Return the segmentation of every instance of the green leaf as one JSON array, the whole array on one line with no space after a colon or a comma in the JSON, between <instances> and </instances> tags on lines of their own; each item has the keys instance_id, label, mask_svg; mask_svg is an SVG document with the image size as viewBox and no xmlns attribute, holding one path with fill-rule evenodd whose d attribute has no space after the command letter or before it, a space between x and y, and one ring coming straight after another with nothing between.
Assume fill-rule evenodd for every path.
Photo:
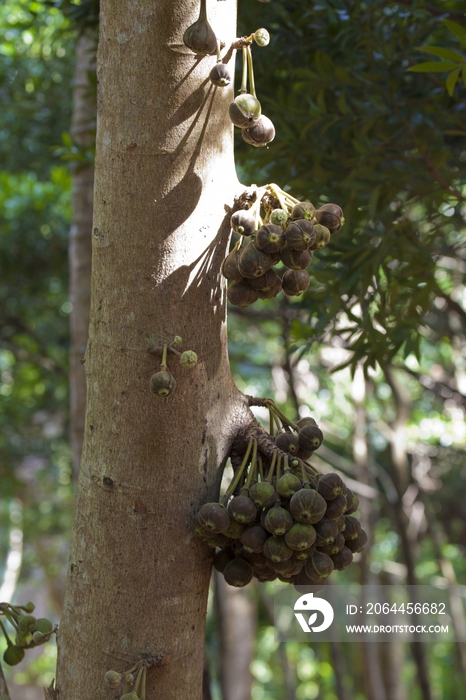
<instances>
[{"instance_id":1,"label":"green leaf","mask_svg":"<svg viewBox=\"0 0 466 700\"><path fill-rule=\"evenodd\" d=\"M462 63L466 62L465 58L459 54L451 50L440 47L433 46L431 47L420 47L419 50L447 60L448 61L452 61Z\"/></svg>"},{"instance_id":2,"label":"green leaf","mask_svg":"<svg viewBox=\"0 0 466 700\"><path fill-rule=\"evenodd\" d=\"M415 72L439 72L450 71L457 68L458 64L451 61L445 61L433 62L434 61L415 65L407 69L408 71Z\"/></svg>"},{"instance_id":3,"label":"green leaf","mask_svg":"<svg viewBox=\"0 0 466 700\"><path fill-rule=\"evenodd\" d=\"M466 40L466 28L459 24L450 20L444 19L443 20L444 23L451 32L461 41Z\"/></svg>"},{"instance_id":4,"label":"green leaf","mask_svg":"<svg viewBox=\"0 0 466 700\"><path fill-rule=\"evenodd\" d=\"M454 91L455 86L460 73L461 69L459 66L458 68L452 71L448 76L446 82L446 88L448 92L449 95L452 96Z\"/></svg>"}]
</instances>

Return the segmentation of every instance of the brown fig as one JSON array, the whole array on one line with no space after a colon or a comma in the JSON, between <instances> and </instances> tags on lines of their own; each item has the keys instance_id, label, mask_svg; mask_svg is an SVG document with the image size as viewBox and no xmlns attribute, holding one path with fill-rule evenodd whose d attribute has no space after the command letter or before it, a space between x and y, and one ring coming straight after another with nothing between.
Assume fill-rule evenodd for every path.
<instances>
[{"instance_id":1,"label":"brown fig","mask_svg":"<svg viewBox=\"0 0 466 700\"><path fill-rule=\"evenodd\" d=\"M344 546L340 551L332 555L331 558L334 564L334 569L339 571L344 569L351 564L353 558L353 554L347 546Z\"/></svg>"},{"instance_id":2,"label":"brown fig","mask_svg":"<svg viewBox=\"0 0 466 700\"><path fill-rule=\"evenodd\" d=\"M199 525L205 530L212 534L218 534L224 532L227 528L230 522L230 518L224 506L218 503L212 502L203 505L198 513L197 518Z\"/></svg>"},{"instance_id":3,"label":"brown fig","mask_svg":"<svg viewBox=\"0 0 466 700\"><path fill-rule=\"evenodd\" d=\"M256 227L256 221L254 215L248 210L238 210L231 215L230 222L231 228L237 233L244 236L252 236Z\"/></svg>"},{"instance_id":4,"label":"brown fig","mask_svg":"<svg viewBox=\"0 0 466 700\"><path fill-rule=\"evenodd\" d=\"M254 241L250 241L239 254L238 268L241 274L245 278L252 278L259 277L272 267L272 260L270 255L264 251L260 250L256 245Z\"/></svg>"},{"instance_id":5,"label":"brown fig","mask_svg":"<svg viewBox=\"0 0 466 700\"><path fill-rule=\"evenodd\" d=\"M209 78L214 85L218 87L224 87L230 84L232 79L230 71L227 65L219 61L212 69L209 74Z\"/></svg>"},{"instance_id":6,"label":"brown fig","mask_svg":"<svg viewBox=\"0 0 466 700\"><path fill-rule=\"evenodd\" d=\"M293 456L296 455L299 448L299 443L298 436L293 433L284 432L279 435L275 438L275 444L281 451L286 452Z\"/></svg>"},{"instance_id":7,"label":"brown fig","mask_svg":"<svg viewBox=\"0 0 466 700\"><path fill-rule=\"evenodd\" d=\"M308 289L310 282L310 278L308 274L305 270L299 270L289 269L283 274L282 281L283 292L288 296L300 296Z\"/></svg>"},{"instance_id":8,"label":"brown fig","mask_svg":"<svg viewBox=\"0 0 466 700\"><path fill-rule=\"evenodd\" d=\"M300 251L292 251L286 244L279 252L281 260L286 267L295 270L305 270L310 265L312 258L312 254L308 250Z\"/></svg>"},{"instance_id":9,"label":"brown fig","mask_svg":"<svg viewBox=\"0 0 466 700\"><path fill-rule=\"evenodd\" d=\"M318 547L319 551L328 555L331 556L335 554L340 551L345 545L345 541L344 537L342 533L338 533L335 539L327 545Z\"/></svg>"},{"instance_id":10,"label":"brown fig","mask_svg":"<svg viewBox=\"0 0 466 700\"><path fill-rule=\"evenodd\" d=\"M342 479L335 473L327 473L319 478L317 489L320 494L328 501L332 500L342 493L344 486Z\"/></svg>"},{"instance_id":11,"label":"brown fig","mask_svg":"<svg viewBox=\"0 0 466 700\"><path fill-rule=\"evenodd\" d=\"M317 210L315 214L318 223L328 228L331 234L337 233L344 224L345 222L342 209L338 205L329 203L324 205Z\"/></svg>"},{"instance_id":12,"label":"brown fig","mask_svg":"<svg viewBox=\"0 0 466 700\"><path fill-rule=\"evenodd\" d=\"M245 142L256 147L263 147L269 144L275 138L275 129L271 120L263 114L261 114L258 119L253 122L250 126L242 129L242 137Z\"/></svg>"},{"instance_id":13,"label":"brown fig","mask_svg":"<svg viewBox=\"0 0 466 700\"><path fill-rule=\"evenodd\" d=\"M296 523L285 533L285 540L288 546L293 550L302 551L308 550L314 543L316 538L316 529L311 525Z\"/></svg>"},{"instance_id":14,"label":"brown fig","mask_svg":"<svg viewBox=\"0 0 466 700\"><path fill-rule=\"evenodd\" d=\"M172 375L167 371L161 371L154 374L150 379L150 388L151 392L160 397L166 397L171 394L175 390L176 386L176 381Z\"/></svg>"},{"instance_id":15,"label":"brown fig","mask_svg":"<svg viewBox=\"0 0 466 700\"><path fill-rule=\"evenodd\" d=\"M316 236L313 225L308 219L299 219L291 222L287 227L285 233L287 246L292 250L299 251L307 250L314 242Z\"/></svg>"},{"instance_id":16,"label":"brown fig","mask_svg":"<svg viewBox=\"0 0 466 700\"><path fill-rule=\"evenodd\" d=\"M290 511L296 521L307 524L313 524L318 522L323 517L327 505L323 497L313 489L303 488L293 495L290 501Z\"/></svg>"},{"instance_id":17,"label":"brown fig","mask_svg":"<svg viewBox=\"0 0 466 700\"><path fill-rule=\"evenodd\" d=\"M334 541L338 534L338 527L334 521L323 517L320 521L314 524L314 526L316 533L316 537L315 544L317 548L319 548L327 545Z\"/></svg>"},{"instance_id":18,"label":"brown fig","mask_svg":"<svg viewBox=\"0 0 466 700\"><path fill-rule=\"evenodd\" d=\"M276 284L279 278L273 269L269 269L261 276L256 278L248 279L248 284L253 288L261 292L266 292L271 290Z\"/></svg>"},{"instance_id":19,"label":"brown fig","mask_svg":"<svg viewBox=\"0 0 466 700\"><path fill-rule=\"evenodd\" d=\"M229 287L227 293L227 297L231 304L244 308L254 303L259 297L259 293L249 285L245 279L240 279L242 280L234 282Z\"/></svg>"},{"instance_id":20,"label":"brown fig","mask_svg":"<svg viewBox=\"0 0 466 700\"><path fill-rule=\"evenodd\" d=\"M315 239L313 243L309 246L309 250L319 250L326 246L330 241L331 234L328 228L320 224L316 223L314 225Z\"/></svg>"},{"instance_id":21,"label":"brown fig","mask_svg":"<svg viewBox=\"0 0 466 700\"><path fill-rule=\"evenodd\" d=\"M292 497L297 491L301 489L302 484L300 479L296 476L290 472L285 472L280 478L277 483L277 491L283 499L288 499Z\"/></svg>"},{"instance_id":22,"label":"brown fig","mask_svg":"<svg viewBox=\"0 0 466 700\"><path fill-rule=\"evenodd\" d=\"M293 550L287 545L284 536L274 536L268 538L265 543L263 549L264 555L273 562L280 562L289 559L293 554Z\"/></svg>"},{"instance_id":23,"label":"brown fig","mask_svg":"<svg viewBox=\"0 0 466 700\"><path fill-rule=\"evenodd\" d=\"M249 496L253 501L257 509L259 509L272 507L276 501L276 493L274 487L268 482L265 481L254 484L249 490Z\"/></svg>"},{"instance_id":24,"label":"brown fig","mask_svg":"<svg viewBox=\"0 0 466 700\"><path fill-rule=\"evenodd\" d=\"M251 580L253 576L253 570L249 563L240 556L238 556L227 564L226 565L223 574L226 582L231 586L242 587L248 584Z\"/></svg>"},{"instance_id":25,"label":"brown fig","mask_svg":"<svg viewBox=\"0 0 466 700\"><path fill-rule=\"evenodd\" d=\"M345 516L345 527L344 534L345 540L355 540L359 534L361 530L361 524L359 520L353 516Z\"/></svg>"},{"instance_id":26,"label":"brown fig","mask_svg":"<svg viewBox=\"0 0 466 700\"><path fill-rule=\"evenodd\" d=\"M221 573L223 573L225 568L227 564L235 558L235 552L234 547L226 547L219 550L215 555L213 561L213 565L215 569Z\"/></svg>"},{"instance_id":27,"label":"brown fig","mask_svg":"<svg viewBox=\"0 0 466 700\"><path fill-rule=\"evenodd\" d=\"M290 529L293 524L293 517L287 510L279 506L275 506L266 513L264 523L265 529L273 535L278 536L284 535L288 529Z\"/></svg>"},{"instance_id":28,"label":"brown fig","mask_svg":"<svg viewBox=\"0 0 466 700\"><path fill-rule=\"evenodd\" d=\"M236 97L229 107L229 113L230 119L234 125L243 128L250 127L254 122L258 120L261 114L261 106L259 100L254 96L248 93L242 93Z\"/></svg>"},{"instance_id":29,"label":"brown fig","mask_svg":"<svg viewBox=\"0 0 466 700\"><path fill-rule=\"evenodd\" d=\"M327 509L324 516L332 520L337 520L341 515L345 513L346 507L346 496L341 493L334 499L328 502Z\"/></svg>"},{"instance_id":30,"label":"brown fig","mask_svg":"<svg viewBox=\"0 0 466 700\"><path fill-rule=\"evenodd\" d=\"M366 532L362 528L361 530L355 539L351 540L345 540L345 546L353 553L361 552L367 543L368 539Z\"/></svg>"},{"instance_id":31,"label":"brown fig","mask_svg":"<svg viewBox=\"0 0 466 700\"><path fill-rule=\"evenodd\" d=\"M227 280L234 281L239 281L243 279L241 273L239 272L238 265L239 254L236 248L230 252L224 260L222 264L221 270L222 274Z\"/></svg>"},{"instance_id":32,"label":"brown fig","mask_svg":"<svg viewBox=\"0 0 466 700\"><path fill-rule=\"evenodd\" d=\"M306 450L310 450L315 451L322 444L323 438L323 434L321 430L316 426L308 424L299 429L299 445L301 449Z\"/></svg>"},{"instance_id":33,"label":"brown fig","mask_svg":"<svg viewBox=\"0 0 466 700\"><path fill-rule=\"evenodd\" d=\"M257 515L257 511L252 499L244 495L240 495L235 497L228 503L228 514L235 520L241 523L249 523L254 521Z\"/></svg>"},{"instance_id":34,"label":"brown fig","mask_svg":"<svg viewBox=\"0 0 466 700\"><path fill-rule=\"evenodd\" d=\"M245 551L252 553L262 553L265 542L269 536L267 531L259 525L255 525L244 530L241 537L241 541Z\"/></svg>"},{"instance_id":35,"label":"brown fig","mask_svg":"<svg viewBox=\"0 0 466 700\"><path fill-rule=\"evenodd\" d=\"M261 227L256 234L256 244L258 248L268 253L278 252L286 243L285 233L281 227L273 224L268 224Z\"/></svg>"},{"instance_id":36,"label":"brown fig","mask_svg":"<svg viewBox=\"0 0 466 700\"><path fill-rule=\"evenodd\" d=\"M305 571L310 578L318 580L327 578L332 572L334 568L333 560L327 555L317 551L306 560Z\"/></svg>"},{"instance_id":37,"label":"brown fig","mask_svg":"<svg viewBox=\"0 0 466 700\"><path fill-rule=\"evenodd\" d=\"M270 299L276 297L282 290L282 283L281 279L277 276L277 279L274 285L268 290L259 290L258 294L260 299Z\"/></svg>"},{"instance_id":38,"label":"brown fig","mask_svg":"<svg viewBox=\"0 0 466 700\"><path fill-rule=\"evenodd\" d=\"M201 0L200 14L198 20L186 29L183 36L183 41L187 47L191 49L195 53L199 55L214 55L217 51L217 39L213 30L207 20L206 5L206 0Z\"/></svg>"},{"instance_id":39,"label":"brown fig","mask_svg":"<svg viewBox=\"0 0 466 700\"><path fill-rule=\"evenodd\" d=\"M292 209L291 216L293 220L298 219L306 219L312 221L315 217L315 213L316 209L312 203L307 201L296 204Z\"/></svg>"}]
</instances>

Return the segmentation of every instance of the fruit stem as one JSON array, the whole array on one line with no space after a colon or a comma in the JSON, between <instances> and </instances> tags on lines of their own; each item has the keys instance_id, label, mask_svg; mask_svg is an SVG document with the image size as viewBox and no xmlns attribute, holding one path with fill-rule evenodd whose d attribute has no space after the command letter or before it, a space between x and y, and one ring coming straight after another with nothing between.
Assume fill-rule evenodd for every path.
<instances>
[{"instance_id":1,"label":"fruit stem","mask_svg":"<svg viewBox=\"0 0 466 700\"><path fill-rule=\"evenodd\" d=\"M269 411L269 415L270 423L269 432L272 437L274 437L275 430L275 426L274 415L269 405L268 409Z\"/></svg>"},{"instance_id":2,"label":"fruit stem","mask_svg":"<svg viewBox=\"0 0 466 700\"><path fill-rule=\"evenodd\" d=\"M162 371L166 371L167 370L167 366L166 362L167 358L167 353L168 345L166 344L164 344L163 348L162 361L160 367L160 368Z\"/></svg>"},{"instance_id":3,"label":"fruit stem","mask_svg":"<svg viewBox=\"0 0 466 700\"><path fill-rule=\"evenodd\" d=\"M256 471L257 455L257 440L253 438L253 448L251 460L251 465L247 479L245 484L243 488L248 491L253 481L254 476Z\"/></svg>"},{"instance_id":4,"label":"fruit stem","mask_svg":"<svg viewBox=\"0 0 466 700\"><path fill-rule=\"evenodd\" d=\"M248 71L249 83L250 95L251 93L255 98L256 96L255 84L254 77L253 64L252 53L250 45L248 45L246 49L247 55Z\"/></svg>"},{"instance_id":5,"label":"fruit stem","mask_svg":"<svg viewBox=\"0 0 466 700\"><path fill-rule=\"evenodd\" d=\"M284 473L286 473L290 472L290 468L288 458L288 456L285 456L284 461Z\"/></svg>"},{"instance_id":6,"label":"fruit stem","mask_svg":"<svg viewBox=\"0 0 466 700\"><path fill-rule=\"evenodd\" d=\"M198 21L201 20L207 21L207 19L206 0L201 0L200 7L200 11Z\"/></svg>"},{"instance_id":7,"label":"fruit stem","mask_svg":"<svg viewBox=\"0 0 466 700\"><path fill-rule=\"evenodd\" d=\"M260 456L258 457L259 473L261 482L265 481L264 480L264 475L262 459Z\"/></svg>"},{"instance_id":8,"label":"fruit stem","mask_svg":"<svg viewBox=\"0 0 466 700\"><path fill-rule=\"evenodd\" d=\"M3 613L9 622L14 628L16 630L20 629L17 621L10 611L4 610L3 609Z\"/></svg>"},{"instance_id":9,"label":"fruit stem","mask_svg":"<svg viewBox=\"0 0 466 700\"><path fill-rule=\"evenodd\" d=\"M146 680L147 668L145 665L143 668L142 682L141 685L141 691L140 700L146 700Z\"/></svg>"},{"instance_id":10,"label":"fruit stem","mask_svg":"<svg viewBox=\"0 0 466 700\"><path fill-rule=\"evenodd\" d=\"M12 645L12 642L1 620L0 621L0 626L6 639L7 645L10 646Z\"/></svg>"},{"instance_id":11,"label":"fruit stem","mask_svg":"<svg viewBox=\"0 0 466 700\"><path fill-rule=\"evenodd\" d=\"M240 94L247 93L247 72L248 66L247 53L247 49L244 47L242 50L242 57L243 61L242 70L242 78L240 90L239 89Z\"/></svg>"},{"instance_id":12,"label":"fruit stem","mask_svg":"<svg viewBox=\"0 0 466 700\"><path fill-rule=\"evenodd\" d=\"M170 346L168 346L168 349L172 352L179 356L181 356L182 353L177 350L174 348Z\"/></svg>"},{"instance_id":13,"label":"fruit stem","mask_svg":"<svg viewBox=\"0 0 466 700\"><path fill-rule=\"evenodd\" d=\"M133 673L138 668L139 664L139 662L132 667L132 668L127 671L122 673L125 677L129 674Z\"/></svg>"},{"instance_id":14,"label":"fruit stem","mask_svg":"<svg viewBox=\"0 0 466 700\"><path fill-rule=\"evenodd\" d=\"M288 426L297 432L299 432L299 427L294 423L290 421L276 405L272 399L265 399L265 404L279 417L282 422L284 426Z\"/></svg>"},{"instance_id":15,"label":"fruit stem","mask_svg":"<svg viewBox=\"0 0 466 700\"><path fill-rule=\"evenodd\" d=\"M217 63L221 63L222 61L221 55L220 52L220 40L217 39Z\"/></svg>"},{"instance_id":16,"label":"fruit stem","mask_svg":"<svg viewBox=\"0 0 466 700\"><path fill-rule=\"evenodd\" d=\"M280 453L278 456L276 474L276 484L277 486L280 477L281 469L282 456ZM279 502L279 496L277 491L277 502Z\"/></svg>"},{"instance_id":17,"label":"fruit stem","mask_svg":"<svg viewBox=\"0 0 466 700\"><path fill-rule=\"evenodd\" d=\"M272 458L268 473L266 479L267 482L271 484L273 476L276 460L277 460L278 452L276 449L274 449Z\"/></svg>"},{"instance_id":18,"label":"fruit stem","mask_svg":"<svg viewBox=\"0 0 466 700\"><path fill-rule=\"evenodd\" d=\"M134 693L137 695L141 678L143 674L144 666L141 666L138 671L134 687Z\"/></svg>"},{"instance_id":19,"label":"fruit stem","mask_svg":"<svg viewBox=\"0 0 466 700\"><path fill-rule=\"evenodd\" d=\"M253 445L253 441L252 437L249 441L247 449L240 466L236 472L225 494L221 500L221 504L225 505L229 498L233 493L240 481L243 474L245 468L248 462L249 456Z\"/></svg>"}]
</instances>

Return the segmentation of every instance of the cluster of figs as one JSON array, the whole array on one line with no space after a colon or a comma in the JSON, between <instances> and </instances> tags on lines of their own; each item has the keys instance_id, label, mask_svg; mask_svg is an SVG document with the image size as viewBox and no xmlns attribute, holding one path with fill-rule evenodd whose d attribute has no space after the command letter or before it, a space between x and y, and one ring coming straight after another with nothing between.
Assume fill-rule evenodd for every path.
<instances>
[{"instance_id":1,"label":"cluster of figs","mask_svg":"<svg viewBox=\"0 0 466 700\"><path fill-rule=\"evenodd\" d=\"M227 64L231 57L234 49L242 48L243 66L242 80L239 94L229 107L229 116L233 124L241 129L243 140L256 147L263 147L270 143L275 137L275 129L271 120L262 113L261 105L256 94L251 46L253 42L259 46L264 47L270 43L270 36L267 30L263 28L258 29L249 36L237 40L222 59L220 52L220 43L207 19L206 0L201 0L199 18L185 30L183 37L183 43L198 56L212 55L217 54L217 64L210 70L209 78L213 85L222 88L228 86L232 81L232 74Z\"/></svg>"},{"instance_id":2,"label":"cluster of figs","mask_svg":"<svg viewBox=\"0 0 466 700\"><path fill-rule=\"evenodd\" d=\"M230 221L232 230L241 236L222 264L222 273L225 278L233 283L228 288L227 297L232 304L241 307L246 307L261 299L271 299L281 292L290 297L302 295L309 288L310 278L307 269L312 260L313 252L321 249L329 243L332 234L340 230L344 223L343 211L337 204L327 203L316 209L312 202L294 202L290 207L283 201L283 208L273 209L267 217L265 223L257 222L257 217L251 209L241 209L233 213ZM284 271L281 277L273 267L278 265ZM244 237L249 237L249 241L243 246ZM287 202L291 198L287 194Z\"/></svg>"},{"instance_id":3,"label":"cluster of figs","mask_svg":"<svg viewBox=\"0 0 466 700\"><path fill-rule=\"evenodd\" d=\"M0 627L6 639L7 647L3 655L3 659L5 663L11 666L15 665L21 662L25 655L25 650L33 648L47 642L55 631L51 621L46 618L37 618L31 614L35 608L34 603L30 602L24 605L14 605L7 603L0 603L0 615L3 616L14 630L14 642L10 637L7 632L5 627L0 620Z\"/></svg>"},{"instance_id":4,"label":"cluster of figs","mask_svg":"<svg viewBox=\"0 0 466 700\"><path fill-rule=\"evenodd\" d=\"M367 536L354 514L359 504L359 500L336 473L320 474L304 461L321 445L323 434L312 418L305 418L292 425L296 430L286 430L276 437L272 457L268 460L258 455L257 442L254 438L249 442L244 458L223 498L217 503L206 503L199 509L195 531L209 546L216 549L213 564L231 586L240 587L247 585L253 577L262 582L278 580L298 586L322 586L333 571L345 569L352 561L354 553L361 552L367 541Z\"/></svg>"}]
</instances>

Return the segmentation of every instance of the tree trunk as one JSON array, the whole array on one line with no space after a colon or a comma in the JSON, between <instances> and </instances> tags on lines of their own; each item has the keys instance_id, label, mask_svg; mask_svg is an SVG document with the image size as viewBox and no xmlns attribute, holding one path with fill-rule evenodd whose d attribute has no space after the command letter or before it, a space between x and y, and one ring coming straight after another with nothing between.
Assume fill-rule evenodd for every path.
<instances>
[{"instance_id":1,"label":"tree trunk","mask_svg":"<svg viewBox=\"0 0 466 700\"><path fill-rule=\"evenodd\" d=\"M60 625L57 685L62 700L81 700L85 697L119 697L122 691L105 691L103 676L108 669L124 672L140 659L164 653L168 664L148 671L148 698L177 699L187 694L194 700L202 698L205 616L212 552L193 533L193 519L202 503L217 499L223 466L238 430L252 420L245 397L234 387L228 363L225 315L225 290L219 272L229 239L229 222L223 206L232 204L238 185L234 169L232 131L227 108L233 96L232 89L214 89L207 77L216 57L196 58L182 43L183 30L197 18L199 6L187 0L102 3L98 57L98 117L93 235L93 265L89 339L85 357L88 397L85 432L63 617ZM160 358L147 351L171 342L176 335L183 336L182 348L196 351L200 362L190 371L179 365L177 356L169 355L168 366L178 384L173 394L163 399L150 394L149 379L158 369ZM229 43L235 35L236 2L209 5L209 20L221 39Z\"/></svg>"},{"instance_id":2,"label":"tree trunk","mask_svg":"<svg viewBox=\"0 0 466 700\"><path fill-rule=\"evenodd\" d=\"M70 388L71 400L70 423L70 436L73 459L73 471L75 479L78 473L83 443L86 397L86 382L82 360L86 348L89 324L92 250L91 241L93 206L94 165L84 167L80 166L74 168L72 179L72 202L73 218L69 240L70 299L72 306L70 317L70 334L71 338L70 359ZM73 110L71 134L75 143L83 147L90 147L94 141L95 117L96 107L88 77L88 72L95 72L95 54L97 46L97 38L94 31L88 30L77 40L73 98Z\"/></svg>"}]
</instances>

